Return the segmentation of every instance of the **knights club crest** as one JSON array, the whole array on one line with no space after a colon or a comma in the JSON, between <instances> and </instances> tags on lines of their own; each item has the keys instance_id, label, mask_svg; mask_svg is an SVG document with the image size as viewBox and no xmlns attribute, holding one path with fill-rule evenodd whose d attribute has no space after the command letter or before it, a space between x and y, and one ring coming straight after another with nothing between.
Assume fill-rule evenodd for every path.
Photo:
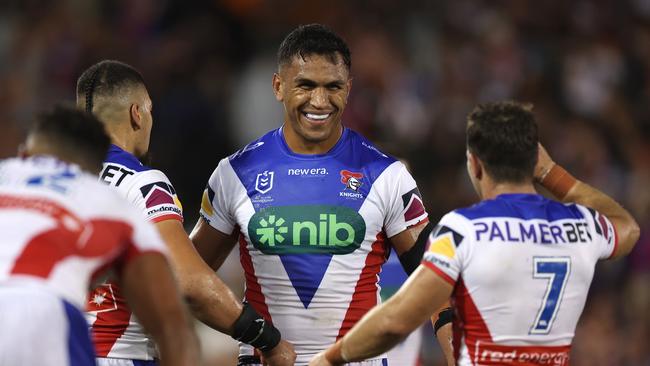
<instances>
[{"instance_id":1,"label":"knights club crest","mask_svg":"<svg viewBox=\"0 0 650 366\"><path fill-rule=\"evenodd\" d=\"M349 189L357 193L362 184L361 179L365 176L361 173L353 172L346 170L340 170L341 178L341 182L346 185L345 189Z\"/></svg>"},{"instance_id":2,"label":"knights club crest","mask_svg":"<svg viewBox=\"0 0 650 366\"><path fill-rule=\"evenodd\" d=\"M272 171L265 171L258 174L256 178L255 186L255 190L262 194L269 192L273 188L273 184L274 172Z\"/></svg>"}]
</instances>

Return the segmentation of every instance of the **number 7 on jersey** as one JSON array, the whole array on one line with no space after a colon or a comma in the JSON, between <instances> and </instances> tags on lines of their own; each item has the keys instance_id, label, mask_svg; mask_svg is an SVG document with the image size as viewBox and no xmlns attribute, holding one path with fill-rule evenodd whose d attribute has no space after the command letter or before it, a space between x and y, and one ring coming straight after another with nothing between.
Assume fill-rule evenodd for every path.
<instances>
[{"instance_id":1,"label":"number 7 on jersey","mask_svg":"<svg viewBox=\"0 0 650 366\"><path fill-rule=\"evenodd\" d=\"M571 263L570 257L533 257L533 279L546 279L548 282L542 303L529 334L548 334L551 329L559 308L567 281L570 273Z\"/></svg>"}]
</instances>

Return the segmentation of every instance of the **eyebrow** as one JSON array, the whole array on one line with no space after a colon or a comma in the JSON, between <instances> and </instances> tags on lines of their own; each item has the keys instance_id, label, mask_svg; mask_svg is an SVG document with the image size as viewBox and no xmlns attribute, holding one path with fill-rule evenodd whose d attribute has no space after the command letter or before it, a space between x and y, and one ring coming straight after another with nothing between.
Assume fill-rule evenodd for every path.
<instances>
[{"instance_id":1,"label":"eyebrow","mask_svg":"<svg viewBox=\"0 0 650 366\"><path fill-rule=\"evenodd\" d=\"M314 80L300 77L298 77L293 81L297 84L301 84L316 85L320 84L315 81ZM335 81L328 82L323 85L327 86L341 86L345 84L345 81L341 80L333 80Z\"/></svg>"}]
</instances>

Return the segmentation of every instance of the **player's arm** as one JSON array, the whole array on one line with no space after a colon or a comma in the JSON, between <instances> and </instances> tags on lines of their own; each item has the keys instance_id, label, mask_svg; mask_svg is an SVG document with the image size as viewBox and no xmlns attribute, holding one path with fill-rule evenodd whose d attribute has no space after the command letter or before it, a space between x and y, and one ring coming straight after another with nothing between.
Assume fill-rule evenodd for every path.
<instances>
[{"instance_id":1,"label":"player's arm","mask_svg":"<svg viewBox=\"0 0 650 366\"><path fill-rule=\"evenodd\" d=\"M430 318L433 312L439 308L451 295L453 287L433 271L421 265L409 278L402 288L384 304L374 308L368 313L351 329L349 333L335 344L319 354L308 365L342 365L348 362L358 361L378 355L388 350L404 339L410 333Z\"/></svg>"},{"instance_id":2,"label":"player's arm","mask_svg":"<svg viewBox=\"0 0 650 366\"><path fill-rule=\"evenodd\" d=\"M226 333L241 341L252 345L262 351L265 363L272 366L277 365L293 365L296 355L292 345L281 339L280 332L271 324L267 322L248 304L242 306L237 303L238 310L236 311L229 298L227 306L237 315L231 319L234 325ZM202 260L203 266L207 267L208 262L213 270L219 269L236 243L234 235L227 235L214 228L203 218L199 218L198 222L190 235L190 238ZM209 299L206 305L217 310L220 300L214 299L211 304ZM221 284L225 289L225 284ZM209 296L209 292L204 295Z\"/></svg>"},{"instance_id":3,"label":"player's arm","mask_svg":"<svg viewBox=\"0 0 650 366\"><path fill-rule=\"evenodd\" d=\"M453 316L453 310L451 307L449 300L447 300L434 312L430 319L434 329L434 333L442 350L448 366L454 366L455 362L452 342L453 338L453 330L452 326Z\"/></svg>"},{"instance_id":4,"label":"player's arm","mask_svg":"<svg viewBox=\"0 0 650 366\"><path fill-rule=\"evenodd\" d=\"M161 366L173 365L194 366L200 364L200 355L198 341L179 294L174 277L166 259L160 253L145 253L129 260L122 269L121 284L130 307L148 333L152 335L159 349L161 358L160 362Z\"/></svg>"},{"instance_id":5,"label":"player's arm","mask_svg":"<svg viewBox=\"0 0 650 366\"><path fill-rule=\"evenodd\" d=\"M181 291L194 315L201 321L212 328L232 336L235 322L242 312L242 305L232 292L198 254L179 220L171 219L156 223L157 228L169 250L170 260L175 271Z\"/></svg>"},{"instance_id":6,"label":"player's arm","mask_svg":"<svg viewBox=\"0 0 650 366\"><path fill-rule=\"evenodd\" d=\"M214 228L202 217L200 217L190 235L190 238L196 250L203 260L215 271L219 269L234 247L236 243L236 232L232 234L226 234Z\"/></svg>"},{"instance_id":7,"label":"player's arm","mask_svg":"<svg viewBox=\"0 0 650 366\"><path fill-rule=\"evenodd\" d=\"M541 185L552 193L555 197L563 202L574 202L594 209L607 217L615 228L618 239L618 246L610 258L620 257L629 254L638 240L640 233L640 228L632 215L613 199L599 190L575 178L554 162L540 143L538 155L538 162L535 168L535 178Z\"/></svg>"},{"instance_id":8,"label":"player's arm","mask_svg":"<svg viewBox=\"0 0 650 366\"><path fill-rule=\"evenodd\" d=\"M425 224L421 223L405 230L390 239L391 242L407 275L411 275L421 262L429 236L433 229L433 225L429 221ZM444 355L448 365L454 365L453 347L451 342L452 336L452 321L450 305L448 299L442 306L433 313L431 320L436 337Z\"/></svg>"}]
</instances>

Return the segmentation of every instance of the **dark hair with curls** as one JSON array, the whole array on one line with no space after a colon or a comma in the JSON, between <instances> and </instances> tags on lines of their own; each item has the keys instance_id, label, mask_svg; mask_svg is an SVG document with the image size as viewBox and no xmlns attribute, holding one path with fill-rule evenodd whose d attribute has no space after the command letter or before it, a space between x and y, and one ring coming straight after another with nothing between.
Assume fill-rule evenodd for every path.
<instances>
[{"instance_id":1,"label":"dark hair with curls","mask_svg":"<svg viewBox=\"0 0 650 366\"><path fill-rule=\"evenodd\" d=\"M492 178L498 182L511 182L520 183L532 179L538 155L538 128L532 112L532 106L512 101L479 104L469 115L467 121L467 146L470 152L476 155L484 164L486 170Z\"/></svg>"},{"instance_id":2,"label":"dark hair with curls","mask_svg":"<svg viewBox=\"0 0 650 366\"><path fill-rule=\"evenodd\" d=\"M48 146L55 151L51 151L68 161L91 167L99 172L110 145L110 139L102 123L93 115L69 106L57 105L53 110L39 115L27 134L48 140Z\"/></svg>"},{"instance_id":3,"label":"dark hair with curls","mask_svg":"<svg viewBox=\"0 0 650 366\"><path fill-rule=\"evenodd\" d=\"M76 90L77 98L83 97L85 101L85 111L92 114L93 104L93 99L94 95L111 96L120 88L125 86L140 85L144 85L144 80L142 76L136 69L129 65L119 61L111 60L104 60L90 67L82 73L77 82L77 86Z\"/></svg>"},{"instance_id":4,"label":"dark hair with curls","mask_svg":"<svg viewBox=\"0 0 650 366\"><path fill-rule=\"evenodd\" d=\"M293 57L297 55L304 59L305 57L313 54L327 56L332 63L337 63L339 54L349 71L351 68L351 53L345 41L328 28L320 24L311 24L300 26L287 35L281 44L278 51L278 65L281 66L292 62Z\"/></svg>"}]
</instances>

